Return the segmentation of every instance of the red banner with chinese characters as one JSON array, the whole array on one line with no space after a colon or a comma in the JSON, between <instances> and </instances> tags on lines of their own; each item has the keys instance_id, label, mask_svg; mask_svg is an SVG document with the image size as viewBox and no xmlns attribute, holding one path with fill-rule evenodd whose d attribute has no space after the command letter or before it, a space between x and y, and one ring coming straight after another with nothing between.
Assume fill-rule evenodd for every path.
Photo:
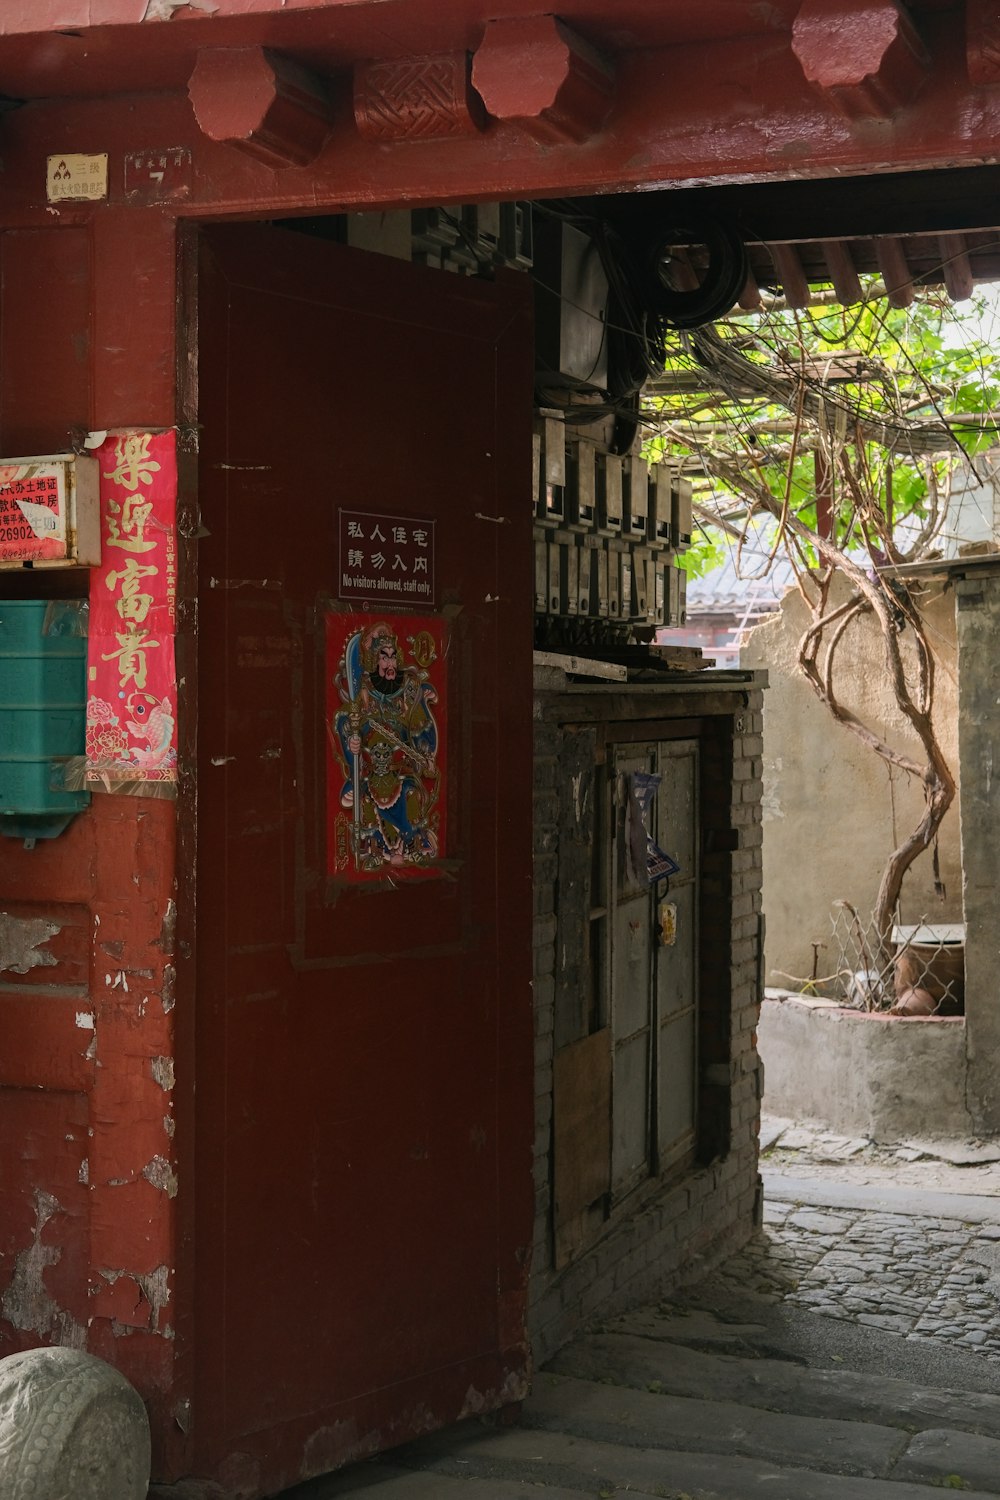
<instances>
[{"instance_id":1,"label":"red banner with chinese characters","mask_svg":"<svg viewBox=\"0 0 1000 1500\"><path fill-rule=\"evenodd\" d=\"M111 436L95 451L100 464L102 561L91 573L87 732L87 780L109 786L125 782L174 782L177 776L175 638L176 620L176 509L177 489L176 434L132 433Z\"/></svg>"},{"instance_id":2,"label":"red banner with chinese characters","mask_svg":"<svg viewBox=\"0 0 1000 1500\"><path fill-rule=\"evenodd\" d=\"M446 623L439 617L333 613L327 614L328 873L349 883L436 875L446 852Z\"/></svg>"}]
</instances>

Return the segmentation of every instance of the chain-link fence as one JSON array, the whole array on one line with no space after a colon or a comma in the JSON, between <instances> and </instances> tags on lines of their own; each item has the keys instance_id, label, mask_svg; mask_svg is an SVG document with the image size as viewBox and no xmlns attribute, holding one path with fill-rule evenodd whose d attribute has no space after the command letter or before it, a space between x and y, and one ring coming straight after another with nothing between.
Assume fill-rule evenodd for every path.
<instances>
[{"instance_id":1,"label":"chain-link fence","mask_svg":"<svg viewBox=\"0 0 1000 1500\"><path fill-rule=\"evenodd\" d=\"M834 973L832 985L839 999L857 1009L889 1011L910 1016L956 1015L964 1012L964 928L959 924L920 923L912 926L894 925L887 944L881 945L874 916L865 917L847 901L835 902L832 914Z\"/></svg>"}]
</instances>

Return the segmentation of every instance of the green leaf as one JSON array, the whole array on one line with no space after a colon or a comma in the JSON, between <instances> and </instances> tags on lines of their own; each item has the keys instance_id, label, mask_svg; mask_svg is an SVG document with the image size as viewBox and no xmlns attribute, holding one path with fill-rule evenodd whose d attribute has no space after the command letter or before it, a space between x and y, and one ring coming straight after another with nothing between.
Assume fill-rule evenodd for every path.
<instances>
[{"instance_id":1,"label":"green leaf","mask_svg":"<svg viewBox=\"0 0 1000 1500\"><path fill-rule=\"evenodd\" d=\"M702 532L696 532L689 549L678 557L679 565L687 575L689 580L702 577L722 566L727 559L728 551L725 542ZM714 534L721 538L722 533Z\"/></svg>"}]
</instances>

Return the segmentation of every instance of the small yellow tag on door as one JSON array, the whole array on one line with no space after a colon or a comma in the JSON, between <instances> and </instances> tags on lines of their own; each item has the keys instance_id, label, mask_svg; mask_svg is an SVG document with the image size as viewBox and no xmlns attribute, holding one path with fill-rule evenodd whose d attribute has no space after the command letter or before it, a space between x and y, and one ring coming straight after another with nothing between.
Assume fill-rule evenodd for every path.
<instances>
[{"instance_id":1,"label":"small yellow tag on door","mask_svg":"<svg viewBox=\"0 0 1000 1500\"><path fill-rule=\"evenodd\" d=\"M665 902L660 904L658 913L660 934L660 942L662 946L674 946L677 933L677 907L675 902Z\"/></svg>"}]
</instances>

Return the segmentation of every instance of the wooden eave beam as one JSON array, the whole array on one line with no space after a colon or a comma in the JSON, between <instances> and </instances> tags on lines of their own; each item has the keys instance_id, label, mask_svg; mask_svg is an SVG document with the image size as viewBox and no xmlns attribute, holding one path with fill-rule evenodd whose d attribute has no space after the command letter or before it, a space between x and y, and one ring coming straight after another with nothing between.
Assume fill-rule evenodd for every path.
<instances>
[{"instance_id":1,"label":"wooden eave beam","mask_svg":"<svg viewBox=\"0 0 1000 1500\"><path fill-rule=\"evenodd\" d=\"M914 297L914 289L912 277L900 240L892 236L879 236L874 242L877 261L885 284L888 301L894 308L904 308L912 304Z\"/></svg>"},{"instance_id":2,"label":"wooden eave beam","mask_svg":"<svg viewBox=\"0 0 1000 1500\"><path fill-rule=\"evenodd\" d=\"M853 306L862 300L863 293L860 281L847 242L840 240L823 240L822 245L824 259L839 302L846 307Z\"/></svg>"},{"instance_id":3,"label":"wooden eave beam","mask_svg":"<svg viewBox=\"0 0 1000 1500\"><path fill-rule=\"evenodd\" d=\"M812 292L799 255L794 245L788 244L775 244L768 247L779 276L787 306L794 309L803 309L812 304Z\"/></svg>"},{"instance_id":4,"label":"wooden eave beam","mask_svg":"<svg viewBox=\"0 0 1000 1500\"><path fill-rule=\"evenodd\" d=\"M955 302L968 300L972 295L974 284L974 277L965 237L961 234L940 235L938 241L945 284L949 297Z\"/></svg>"},{"instance_id":5,"label":"wooden eave beam","mask_svg":"<svg viewBox=\"0 0 1000 1500\"><path fill-rule=\"evenodd\" d=\"M761 293L752 269L748 268L746 281L738 299L738 306L745 311L753 311L759 309L762 305Z\"/></svg>"}]
</instances>

